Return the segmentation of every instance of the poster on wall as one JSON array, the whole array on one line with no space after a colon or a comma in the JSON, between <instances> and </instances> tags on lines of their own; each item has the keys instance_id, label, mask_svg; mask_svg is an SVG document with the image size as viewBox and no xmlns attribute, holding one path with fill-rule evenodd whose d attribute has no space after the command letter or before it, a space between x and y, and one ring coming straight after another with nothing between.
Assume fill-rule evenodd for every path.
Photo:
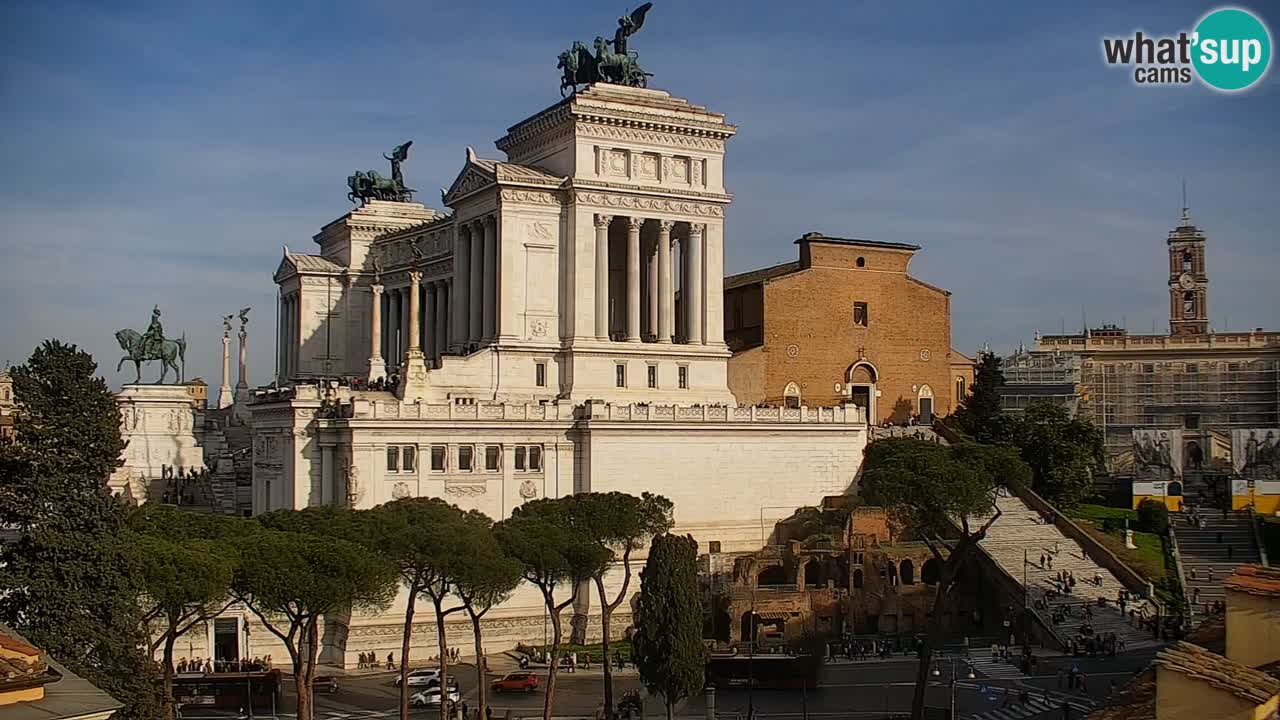
<instances>
[{"instance_id":1,"label":"poster on wall","mask_svg":"<svg viewBox=\"0 0 1280 720\"><path fill-rule=\"evenodd\" d=\"M1182 431L1177 430L1133 429L1134 479L1156 481L1169 481L1182 476Z\"/></svg>"},{"instance_id":2,"label":"poster on wall","mask_svg":"<svg viewBox=\"0 0 1280 720\"><path fill-rule=\"evenodd\" d=\"M1232 465L1237 474L1248 479L1261 480L1280 480L1280 429L1274 428L1232 430Z\"/></svg>"}]
</instances>

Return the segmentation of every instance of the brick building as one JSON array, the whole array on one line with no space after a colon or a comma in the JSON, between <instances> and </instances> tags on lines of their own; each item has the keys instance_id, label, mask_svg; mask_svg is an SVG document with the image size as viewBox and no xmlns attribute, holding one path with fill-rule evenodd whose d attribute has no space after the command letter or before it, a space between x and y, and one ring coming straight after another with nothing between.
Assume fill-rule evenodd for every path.
<instances>
[{"instance_id":1,"label":"brick building","mask_svg":"<svg viewBox=\"0 0 1280 720\"><path fill-rule=\"evenodd\" d=\"M729 388L742 404L810 406L851 402L870 409L868 417L880 422L902 422L914 414L924 420L951 413L973 379L973 361L950 348L950 293L908 275L908 267L918 245L827 237L818 233L808 233L798 240L800 260L725 278L725 341L734 353L729 363Z\"/></svg>"}]
</instances>

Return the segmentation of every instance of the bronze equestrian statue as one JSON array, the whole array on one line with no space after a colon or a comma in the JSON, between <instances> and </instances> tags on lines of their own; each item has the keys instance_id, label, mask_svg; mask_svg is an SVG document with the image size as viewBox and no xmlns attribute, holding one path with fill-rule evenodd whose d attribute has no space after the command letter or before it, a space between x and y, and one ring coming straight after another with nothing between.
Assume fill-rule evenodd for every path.
<instances>
[{"instance_id":1,"label":"bronze equestrian statue","mask_svg":"<svg viewBox=\"0 0 1280 720\"><path fill-rule=\"evenodd\" d=\"M172 368L176 376L175 382L182 382L184 378L186 337L173 340L165 339L160 321L161 313L157 305L153 310L151 322L145 333L140 334L131 329L118 330L114 335L126 355L117 364L117 373L126 361L134 361L136 374L135 383L141 383L141 374L140 367L143 362L160 361L162 369L159 384L164 384L168 370Z\"/></svg>"}]
</instances>

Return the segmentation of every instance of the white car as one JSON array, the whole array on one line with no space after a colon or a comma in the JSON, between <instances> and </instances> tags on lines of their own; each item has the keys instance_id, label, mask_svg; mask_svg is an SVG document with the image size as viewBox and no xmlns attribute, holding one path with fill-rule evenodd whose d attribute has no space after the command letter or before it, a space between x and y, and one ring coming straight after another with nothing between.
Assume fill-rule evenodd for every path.
<instances>
[{"instance_id":1,"label":"white car","mask_svg":"<svg viewBox=\"0 0 1280 720\"><path fill-rule=\"evenodd\" d=\"M413 694L410 699L410 705L416 707L438 707L441 702L441 693L438 687ZM447 697L450 704L457 703L460 699L460 692L458 688L451 686L448 691Z\"/></svg>"},{"instance_id":2,"label":"white car","mask_svg":"<svg viewBox=\"0 0 1280 720\"><path fill-rule=\"evenodd\" d=\"M407 684L411 687L428 685L433 681L438 681L439 673L439 669L424 669L409 672L407 678ZM395 683L398 688L402 679L397 674Z\"/></svg>"}]
</instances>

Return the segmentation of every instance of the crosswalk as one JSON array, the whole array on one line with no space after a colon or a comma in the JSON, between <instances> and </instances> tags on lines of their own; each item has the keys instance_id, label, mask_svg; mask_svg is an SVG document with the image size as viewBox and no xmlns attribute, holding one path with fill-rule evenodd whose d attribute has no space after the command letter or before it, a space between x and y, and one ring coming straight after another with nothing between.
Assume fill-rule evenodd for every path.
<instances>
[{"instance_id":1,"label":"crosswalk","mask_svg":"<svg viewBox=\"0 0 1280 720\"><path fill-rule=\"evenodd\" d=\"M1009 680L1020 680L1028 677L1014 663L992 658L990 654L982 652L972 654L968 662L978 674L987 678Z\"/></svg>"},{"instance_id":2,"label":"crosswalk","mask_svg":"<svg viewBox=\"0 0 1280 720\"><path fill-rule=\"evenodd\" d=\"M987 698L1002 706L980 712L963 716L967 720L1021 720L1034 717L1054 711L1060 712L1064 701L1043 693L1031 693L1026 703L1020 702L1012 690L1002 690L1001 693L1008 693L1007 699L1004 695L991 695ZM1071 698L1066 700L1075 713L1087 713L1095 707L1095 702L1086 698ZM980 686L962 685L971 689L980 689Z\"/></svg>"}]
</instances>

